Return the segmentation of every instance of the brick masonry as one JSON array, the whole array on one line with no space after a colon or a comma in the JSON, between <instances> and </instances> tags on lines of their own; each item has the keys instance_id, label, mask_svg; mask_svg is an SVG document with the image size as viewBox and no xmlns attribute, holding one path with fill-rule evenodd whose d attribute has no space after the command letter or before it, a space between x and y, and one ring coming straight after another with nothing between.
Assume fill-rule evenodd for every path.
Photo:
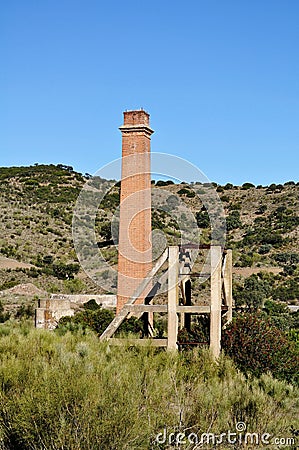
<instances>
[{"instance_id":1,"label":"brick masonry","mask_svg":"<svg viewBox=\"0 0 299 450\"><path fill-rule=\"evenodd\" d=\"M149 125L149 114L142 110L124 112L124 123L120 128L122 135L122 172L120 202L120 209L118 274L117 312L119 312L143 279L152 268L152 249L150 237L151 231L151 185L150 162L150 138L153 131ZM143 303L142 295L136 303Z\"/></svg>"}]
</instances>

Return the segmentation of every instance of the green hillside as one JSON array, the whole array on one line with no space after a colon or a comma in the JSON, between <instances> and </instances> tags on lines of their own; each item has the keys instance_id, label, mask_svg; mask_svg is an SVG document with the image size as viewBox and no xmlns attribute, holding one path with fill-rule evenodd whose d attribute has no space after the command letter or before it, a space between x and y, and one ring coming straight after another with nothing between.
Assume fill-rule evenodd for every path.
<instances>
[{"instance_id":1,"label":"green hillside","mask_svg":"<svg viewBox=\"0 0 299 450\"><path fill-rule=\"evenodd\" d=\"M210 228L208 213L196 193L203 198L211 188L216 188L226 215L227 231L227 247L232 248L235 268L234 283L234 293L237 304L258 303L269 299L296 304L299 300L299 184L291 181L282 185L256 186L246 183L241 187L230 184L224 185L205 186L198 183L176 185L172 183L157 181L154 187L171 193L172 197L168 202L168 210L153 210L153 227L164 231L170 243L177 242L180 234L172 212L177 206L178 200L182 200L193 213L201 230L201 242L209 242ZM77 198L83 186L91 176L75 172L71 166L59 165L36 165L28 167L0 168L0 287L3 303L8 298L12 302L12 295L6 290L17 285L31 283L46 294L52 292L77 293L101 293L100 288L93 283L80 268L74 249L71 230L73 210ZM119 184L112 187L103 200L96 222L96 233L106 259L114 266L117 262L117 254L115 246L111 245L110 220L119 202ZM194 287L195 293L200 289L195 282ZM99 178L98 183L107 183ZM28 299L33 296L29 292Z\"/></svg>"}]
</instances>

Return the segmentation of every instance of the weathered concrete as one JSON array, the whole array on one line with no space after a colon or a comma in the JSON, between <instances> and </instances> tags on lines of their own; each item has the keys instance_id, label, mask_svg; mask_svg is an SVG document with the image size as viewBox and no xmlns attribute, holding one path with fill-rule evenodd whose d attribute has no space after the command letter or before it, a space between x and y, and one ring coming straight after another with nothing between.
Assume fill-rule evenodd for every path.
<instances>
[{"instance_id":1,"label":"weathered concrete","mask_svg":"<svg viewBox=\"0 0 299 450\"><path fill-rule=\"evenodd\" d=\"M55 294L51 294L50 299L56 300L68 300L72 303L80 306L92 299L94 299L98 305L102 305L105 308L112 308L116 307L116 295L110 294Z\"/></svg>"},{"instance_id":2,"label":"weathered concrete","mask_svg":"<svg viewBox=\"0 0 299 450\"><path fill-rule=\"evenodd\" d=\"M105 308L113 309L116 305L116 295L82 295L52 294L50 299L42 300L41 298L38 302L38 306L35 313L35 324L36 328L52 329L56 328L60 319L66 316L73 316L76 309L89 301L89 300L94 299L97 304L101 305Z\"/></svg>"},{"instance_id":3,"label":"weathered concrete","mask_svg":"<svg viewBox=\"0 0 299 450\"><path fill-rule=\"evenodd\" d=\"M45 300L38 300L38 307L35 312L35 324L36 328L51 329L49 330L55 329L60 319L65 316L70 316L74 315L74 309L71 308L69 300L54 300L49 299Z\"/></svg>"}]
</instances>

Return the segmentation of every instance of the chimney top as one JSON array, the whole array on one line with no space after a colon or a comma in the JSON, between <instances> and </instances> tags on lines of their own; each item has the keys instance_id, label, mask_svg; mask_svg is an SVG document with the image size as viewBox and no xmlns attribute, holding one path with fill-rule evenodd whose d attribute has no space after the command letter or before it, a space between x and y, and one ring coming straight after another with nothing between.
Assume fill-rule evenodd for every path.
<instances>
[{"instance_id":1,"label":"chimney top","mask_svg":"<svg viewBox=\"0 0 299 450\"><path fill-rule=\"evenodd\" d=\"M142 109L138 110L130 110L124 112L124 121L123 125L119 127L122 133L135 132L141 132L145 133L149 137L154 131L150 128L149 121L150 115Z\"/></svg>"},{"instance_id":2,"label":"chimney top","mask_svg":"<svg viewBox=\"0 0 299 450\"><path fill-rule=\"evenodd\" d=\"M138 109L140 110L133 110L125 111L124 114L124 125L144 125L149 126L149 119L150 115L145 111L142 109Z\"/></svg>"}]
</instances>

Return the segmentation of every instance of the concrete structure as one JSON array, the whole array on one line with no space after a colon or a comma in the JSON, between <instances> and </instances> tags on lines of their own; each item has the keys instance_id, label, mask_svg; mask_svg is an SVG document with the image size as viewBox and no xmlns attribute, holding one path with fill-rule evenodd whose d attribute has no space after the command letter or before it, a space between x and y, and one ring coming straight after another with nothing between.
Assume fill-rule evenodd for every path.
<instances>
[{"instance_id":1,"label":"concrete structure","mask_svg":"<svg viewBox=\"0 0 299 450\"><path fill-rule=\"evenodd\" d=\"M152 249L150 237L151 231L151 186L150 163L150 137L153 132L149 125L149 114L142 110L124 112L124 123L120 128L122 135L122 168L120 202L119 246L118 251L118 279L117 314L133 294L136 289L152 268ZM136 303L143 303L145 295L141 295Z\"/></svg>"},{"instance_id":2,"label":"concrete structure","mask_svg":"<svg viewBox=\"0 0 299 450\"><path fill-rule=\"evenodd\" d=\"M92 299L95 300L98 305L102 305L105 309L116 308L116 295L110 294L51 294L50 300L66 300L70 301L72 308L80 307L85 303Z\"/></svg>"},{"instance_id":3,"label":"concrete structure","mask_svg":"<svg viewBox=\"0 0 299 450\"><path fill-rule=\"evenodd\" d=\"M35 324L36 328L50 329L51 330L56 328L60 318L66 316L70 316L74 315L74 309L72 309L69 300L53 300L48 299L44 300L38 300L38 307L35 311Z\"/></svg>"},{"instance_id":4,"label":"concrete structure","mask_svg":"<svg viewBox=\"0 0 299 450\"><path fill-rule=\"evenodd\" d=\"M60 318L67 316L73 316L76 310L85 303L92 299L93 299L100 305L107 309L114 309L116 305L116 295L111 295L75 294L68 295L66 294L52 294L50 299L42 300L38 300L38 306L35 311L35 324L36 328L50 329L51 330L57 327Z\"/></svg>"}]
</instances>

